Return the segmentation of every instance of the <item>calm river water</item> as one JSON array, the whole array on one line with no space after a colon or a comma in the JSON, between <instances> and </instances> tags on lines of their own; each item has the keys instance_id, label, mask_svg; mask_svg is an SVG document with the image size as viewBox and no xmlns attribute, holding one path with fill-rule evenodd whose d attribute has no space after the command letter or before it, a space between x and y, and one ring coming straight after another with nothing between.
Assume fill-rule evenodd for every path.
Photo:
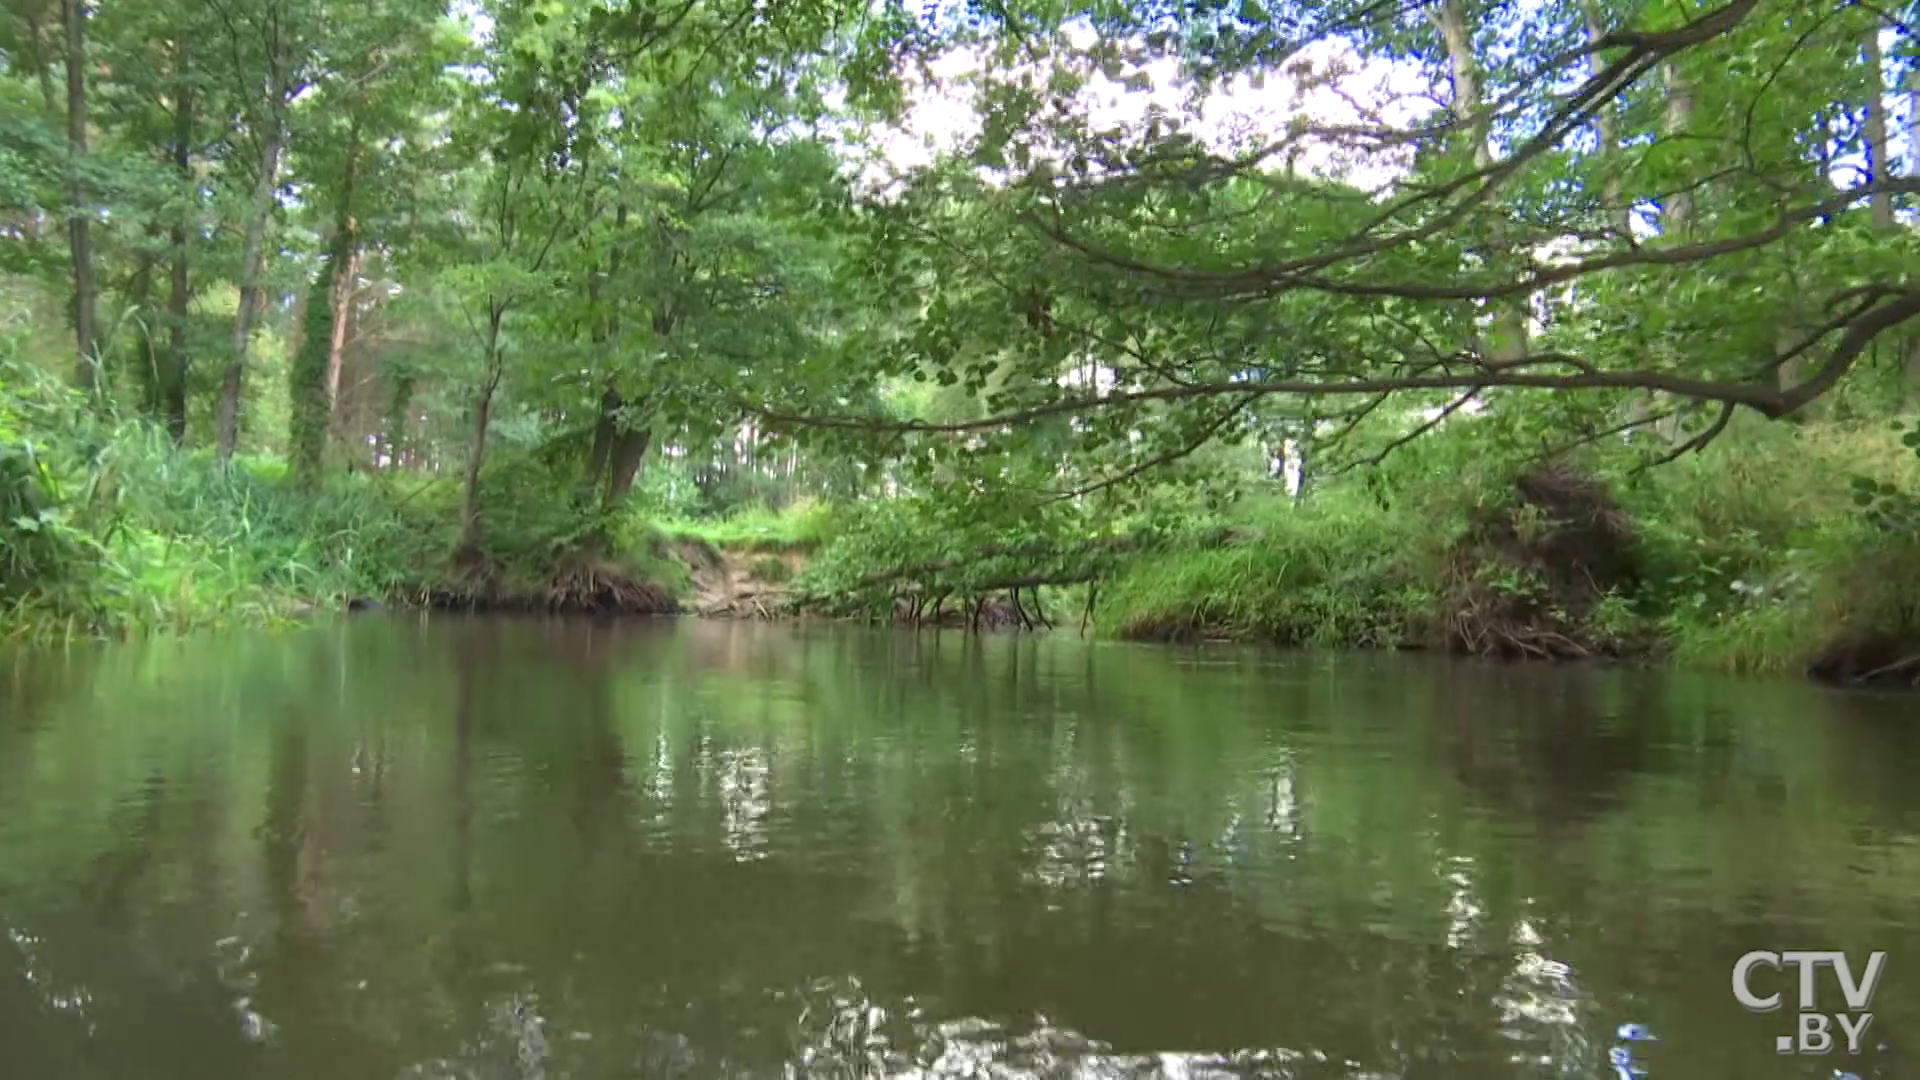
<instances>
[{"instance_id":1,"label":"calm river water","mask_svg":"<svg viewBox=\"0 0 1920 1080\"><path fill-rule=\"evenodd\" d=\"M1644 1024L1660 1041L1624 1044L1652 1080L1920 1076L1920 702L1670 673L1479 665L1422 657L1185 650L1040 638L687 621L605 624L388 617L267 636L210 636L94 650L0 653L0 1076L10 1080L980 1076L1615 1079L1621 1025ZM1888 953L1860 1055L1779 1056L1775 1040L1796 1028L1795 975L1760 969L1754 990L1783 992L1783 1009L1756 1015L1733 1000L1730 969L1755 949ZM1830 969L1816 986L1822 1011L1847 1008Z\"/></svg>"}]
</instances>

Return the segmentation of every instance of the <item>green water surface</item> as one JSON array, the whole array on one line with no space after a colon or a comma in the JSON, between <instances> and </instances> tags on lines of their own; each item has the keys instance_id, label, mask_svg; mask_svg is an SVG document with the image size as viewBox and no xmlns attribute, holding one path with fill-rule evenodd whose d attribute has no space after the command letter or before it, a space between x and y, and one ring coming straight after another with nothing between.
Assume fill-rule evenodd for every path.
<instances>
[{"instance_id":1,"label":"green water surface","mask_svg":"<svg viewBox=\"0 0 1920 1080\"><path fill-rule=\"evenodd\" d=\"M1622 1023L1645 1023L1661 1040L1634 1047L1653 1080L1914 1076L1920 1025L1920 702L1779 683L1578 667L1498 667L1428 657L1156 648L1075 640L676 620L613 624L391 617L262 634L0 655L0 1079L714 1077L1616 1077L1607 1057ZM1862 1055L1777 1056L1797 1006L1793 976L1762 972L1755 989L1784 991L1784 1010L1754 1015L1733 1001L1729 969L1749 949L1888 952ZM1829 974L1822 1007L1845 1008Z\"/></svg>"}]
</instances>

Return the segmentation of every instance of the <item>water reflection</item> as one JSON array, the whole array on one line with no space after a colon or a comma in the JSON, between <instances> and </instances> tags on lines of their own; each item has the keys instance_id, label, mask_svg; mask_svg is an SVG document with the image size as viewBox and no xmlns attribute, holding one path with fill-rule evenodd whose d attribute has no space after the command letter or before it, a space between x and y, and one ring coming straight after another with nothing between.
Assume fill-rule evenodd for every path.
<instances>
[{"instance_id":1,"label":"water reflection","mask_svg":"<svg viewBox=\"0 0 1920 1080\"><path fill-rule=\"evenodd\" d=\"M771 805L768 789L768 778L771 768L767 754L758 748L722 752L716 767L710 769L717 779L718 799L722 808L726 845L737 861L748 861L766 857L766 821Z\"/></svg>"},{"instance_id":2,"label":"water reflection","mask_svg":"<svg viewBox=\"0 0 1920 1080\"><path fill-rule=\"evenodd\" d=\"M1776 1022L1744 1013L1725 992L1731 959L1754 947L1911 951L1920 874L1920 798L1904 775L1920 739L1905 702L1657 673L1451 664L1426 658L1305 656L719 623L609 624L395 620L316 629L312 634L103 651L83 665L12 658L0 744L0 1041L19 1076L270 1077L959 1076L1612 1077L1615 1027L1631 1019L1663 1034L1643 1055L1656 1078L1826 1075L1772 1054ZM1894 969L1874 1031L1897 1039L1917 1018Z\"/></svg>"}]
</instances>

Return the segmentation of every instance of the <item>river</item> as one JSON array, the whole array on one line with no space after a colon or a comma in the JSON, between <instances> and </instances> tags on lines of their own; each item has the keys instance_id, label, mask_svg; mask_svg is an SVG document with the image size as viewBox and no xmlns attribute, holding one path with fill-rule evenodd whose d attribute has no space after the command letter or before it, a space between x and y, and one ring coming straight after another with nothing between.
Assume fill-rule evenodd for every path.
<instances>
[{"instance_id":1,"label":"river","mask_svg":"<svg viewBox=\"0 0 1920 1080\"><path fill-rule=\"evenodd\" d=\"M1615 1079L1618 1049L1655 1080L1913 1076L1920 1044L1920 707L1912 698L1843 695L1808 685L1587 667L1493 666L1432 657L1137 646L1075 639L683 620L607 624L389 616L268 635L208 635L111 647L0 653L0 1074L9 1080L976 1076ZM1755 1014L1733 999L1729 972L1744 952L1797 949L1888 953L1860 1055L1780 1056L1775 1039L1796 1029L1796 976L1761 968L1751 985L1783 994L1782 1010ZM1818 986L1825 1012L1846 1010L1830 971ZM1626 1024L1643 1024L1659 1041L1621 1041Z\"/></svg>"}]
</instances>

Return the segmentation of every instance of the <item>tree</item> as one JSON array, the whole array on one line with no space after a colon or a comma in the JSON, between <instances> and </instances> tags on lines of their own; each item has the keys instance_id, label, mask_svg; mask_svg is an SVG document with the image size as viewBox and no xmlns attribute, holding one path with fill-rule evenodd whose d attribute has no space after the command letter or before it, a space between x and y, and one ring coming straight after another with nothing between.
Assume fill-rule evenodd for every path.
<instances>
[{"instance_id":1,"label":"tree","mask_svg":"<svg viewBox=\"0 0 1920 1080\"><path fill-rule=\"evenodd\" d=\"M230 355L222 375L217 416L216 452L223 462L232 456L238 442L242 394L256 327L267 300L264 285L269 227L273 216L289 134L288 113L295 98L310 85L317 56L315 40L322 20L321 0L206 0L222 27L226 52L231 56L229 77L253 152L238 280L239 300L234 322Z\"/></svg>"},{"instance_id":2,"label":"tree","mask_svg":"<svg viewBox=\"0 0 1920 1080\"><path fill-rule=\"evenodd\" d=\"M66 109L68 152L68 224L73 286L72 312L77 348L77 382L84 390L93 391L98 381L99 347L95 322L95 290L90 230L92 210L82 176L82 166L87 154L87 88L85 42L86 10L82 0L61 0L61 11L65 37Z\"/></svg>"},{"instance_id":3,"label":"tree","mask_svg":"<svg viewBox=\"0 0 1920 1080\"><path fill-rule=\"evenodd\" d=\"M1451 114L1399 122L1378 111L1348 125L1304 121L1236 153L1203 148L1169 115L1126 129L1101 129L1031 68L1011 62L986 73L984 133L965 150L971 164L1008 171L1012 183L983 195L1046 244L1016 265L983 240L957 240L982 263L1045 268L984 287L980 274L940 279L920 337L933 342L974 333L1018 293L1042 285L1114 320L1053 319L1056 330L1111 368L1110 389L1060 385L1060 344L1032 339L985 359L975 350L921 350L917 362L977 387L990 370L1004 387L989 414L944 423L761 403L761 415L793 426L1019 437L1037 419L1115 413L1120 420L1088 422L1110 442L1166 416L1216 410L1221 434L1264 401L1327 399L1368 410L1393 397L1445 394L1449 409L1545 390L1599 392L1586 427L1599 432L1629 391L1670 394L1686 426L1679 449L1703 446L1742 407L1769 417L1790 416L1836 388L1881 338L1920 313L1911 230L1868 232L1866 207L1920 191L1920 182L1893 175L1847 176L1836 163L1874 141L1870 108L1834 124L1830 102L1873 100L1882 82L1858 48L1877 16L1817 0L1770 6L1735 0L1686 14L1645 12L1601 29L1601 8L1550 4L1476 29L1474 5L1450 2L1428 16L1341 4L1206 10L1173 17L1157 9L1095 18L1103 36L1061 64L1110 62L1114 41L1132 41L1140 55L1184 51L1203 83L1250 70L1273 72L1314 42L1357 41L1371 53L1409 56L1452 85ZM1363 154L1410 151L1411 168L1376 194L1300 186L1283 163L1308 144ZM988 22L981 35L1016 42L1081 15L1033 5ZM1219 208L1236 184L1290 215L1285 229L1245 228ZM1481 64L1474 38L1493 33L1516 46L1499 65ZM1535 341L1523 352L1510 319L1518 304L1530 313ZM1264 335L1234 338L1233 326L1262 326ZM1601 121L1614 130L1603 146L1592 139Z\"/></svg>"},{"instance_id":4,"label":"tree","mask_svg":"<svg viewBox=\"0 0 1920 1080\"><path fill-rule=\"evenodd\" d=\"M414 138L423 111L446 105L441 73L454 58L453 44L437 23L445 8L438 2L391 2L349 12L331 24L327 52L330 62L314 74L313 91L302 104L297 156L317 213L329 215L321 226L327 251L311 285L290 376L289 458L295 480L310 489L318 480L329 433L335 429L341 374L366 223L371 210L376 226L398 226L393 207L411 197L406 185L418 181L418 141Z\"/></svg>"},{"instance_id":5,"label":"tree","mask_svg":"<svg viewBox=\"0 0 1920 1080\"><path fill-rule=\"evenodd\" d=\"M842 14L829 5L793 5L772 16L745 2L734 6L676 5L616 12L592 3L574 9L508 4L494 7L485 81L471 88L455 122L454 141L481 164L454 202L471 238L441 274L482 357L472 397L459 555L469 564L480 557L483 476L491 427L513 350L514 320L548 343L540 358L530 356L523 397L561 420L584 415L580 483L603 514L623 501L660 426L711 432L738 409L738 396L726 396L753 351L797 339L798 311L783 277L807 262L799 230L758 214L765 208L821 205L821 191L797 185L834 183L832 159L800 128L822 108L810 70ZM558 373L549 365L585 359L584 366Z\"/></svg>"}]
</instances>

